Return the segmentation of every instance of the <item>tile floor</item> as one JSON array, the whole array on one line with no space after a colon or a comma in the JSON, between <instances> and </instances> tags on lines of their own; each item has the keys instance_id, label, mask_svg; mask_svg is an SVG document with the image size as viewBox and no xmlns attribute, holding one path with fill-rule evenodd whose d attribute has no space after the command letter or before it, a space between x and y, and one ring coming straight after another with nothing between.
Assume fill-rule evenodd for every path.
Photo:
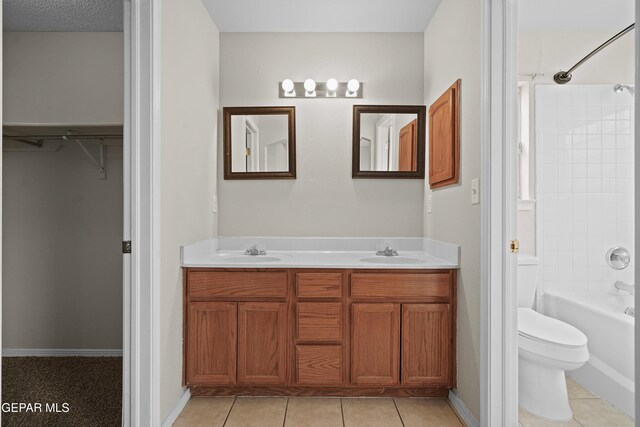
<instances>
[{"instance_id":1,"label":"tile floor","mask_svg":"<svg viewBox=\"0 0 640 427\"><path fill-rule=\"evenodd\" d=\"M448 427L463 427L445 398L326 398L276 397L217 397L215 398L192 398L174 424L174 427L272 427L390 427L425 427L429 426Z\"/></svg>"},{"instance_id":2,"label":"tile floor","mask_svg":"<svg viewBox=\"0 0 640 427\"><path fill-rule=\"evenodd\" d=\"M573 420L563 423L557 423L538 418L522 409L520 409L519 414L520 427L617 427L635 426L633 420L606 402L600 399L571 379L567 377L567 383L570 402L573 412Z\"/></svg>"}]
</instances>

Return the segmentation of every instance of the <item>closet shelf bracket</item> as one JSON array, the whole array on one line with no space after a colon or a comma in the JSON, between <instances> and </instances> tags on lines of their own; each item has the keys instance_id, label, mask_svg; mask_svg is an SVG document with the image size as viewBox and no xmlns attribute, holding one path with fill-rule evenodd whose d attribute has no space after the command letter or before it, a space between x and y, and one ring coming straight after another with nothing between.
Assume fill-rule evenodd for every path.
<instances>
[{"instance_id":1,"label":"closet shelf bracket","mask_svg":"<svg viewBox=\"0 0 640 427\"><path fill-rule=\"evenodd\" d=\"M98 147L98 157L96 158L92 155L85 145L78 139L71 136L63 136L62 139L75 142L78 146L86 155L94 166L98 169L101 181L106 179L106 153L104 141L100 140Z\"/></svg>"}]
</instances>

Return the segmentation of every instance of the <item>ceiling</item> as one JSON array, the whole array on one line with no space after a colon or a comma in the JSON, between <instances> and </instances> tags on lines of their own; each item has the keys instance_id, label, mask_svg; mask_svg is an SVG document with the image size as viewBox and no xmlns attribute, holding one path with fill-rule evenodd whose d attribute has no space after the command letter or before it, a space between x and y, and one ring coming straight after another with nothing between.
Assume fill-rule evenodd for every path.
<instances>
[{"instance_id":1,"label":"ceiling","mask_svg":"<svg viewBox=\"0 0 640 427\"><path fill-rule=\"evenodd\" d=\"M118 32L123 31L123 0L3 0L3 31L57 31Z\"/></svg>"},{"instance_id":2,"label":"ceiling","mask_svg":"<svg viewBox=\"0 0 640 427\"><path fill-rule=\"evenodd\" d=\"M220 31L225 32L423 32L426 28L441 0L324 0L320 2L316 0L202 0Z\"/></svg>"},{"instance_id":3,"label":"ceiling","mask_svg":"<svg viewBox=\"0 0 640 427\"><path fill-rule=\"evenodd\" d=\"M520 31L610 31L614 33L633 23L635 19L635 0L518 0L518 14Z\"/></svg>"}]
</instances>

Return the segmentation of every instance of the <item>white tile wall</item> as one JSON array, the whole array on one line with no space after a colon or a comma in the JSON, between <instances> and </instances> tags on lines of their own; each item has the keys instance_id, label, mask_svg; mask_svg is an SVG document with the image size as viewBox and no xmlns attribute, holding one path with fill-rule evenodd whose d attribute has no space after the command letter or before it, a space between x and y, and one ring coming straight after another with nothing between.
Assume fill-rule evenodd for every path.
<instances>
[{"instance_id":1,"label":"white tile wall","mask_svg":"<svg viewBox=\"0 0 640 427\"><path fill-rule=\"evenodd\" d=\"M615 93L612 85L537 85L535 91L535 125L537 154L538 210L537 232L538 254L541 260L539 290L583 291L588 292L613 292L614 280L632 281L635 262L633 247L634 225L633 199L634 195L633 172L633 97L627 92ZM605 252L612 246L624 246L632 253L632 262L629 268L619 271L612 270L605 262Z\"/></svg>"}]
</instances>

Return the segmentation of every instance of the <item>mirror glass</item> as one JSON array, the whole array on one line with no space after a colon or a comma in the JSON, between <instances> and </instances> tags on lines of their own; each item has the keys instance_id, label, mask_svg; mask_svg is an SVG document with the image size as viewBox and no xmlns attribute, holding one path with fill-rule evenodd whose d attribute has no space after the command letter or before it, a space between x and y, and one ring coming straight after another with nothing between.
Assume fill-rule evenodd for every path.
<instances>
[{"instance_id":1,"label":"mirror glass","mask_svg":"<svg viewBox=\"0 0 640 427\"><path fill-rule=\"evenodd\" d=\"M290 178L295 177L295 130L293 107L229 107L224 110L225 120L224 134L225 150L225 179L270 178Z\"/></svg>"},{"instance_id":2,"label":"mirror glass","mask_svg":"<svg viewBox=\"0 0 640 427\"><path fill-rule=\"evenodd\" d=\"M255 172L288 171L288 117L284 115L236 115L231 117L232 139L232 172Z\"/></svg>"},{"instance_id":3,"label":"mirror glass","mask_svg":"<svg viewBox=\"0 0 640 427\"><path fill-rule=\"evenodd\" d=\"M424 178L425 128L425 106L354 106L353 176L371 178L420 178Z\"/></svg>"},{"instance_id":4,"label":"mirror glass","mask_svg":"<svg viewBox=\"0 0 640 427\"><path fill-rule=\"evenodd\" d=\"M417 114L380 114L366 113L361 115L360 122L360 171L417 171Z\"/></svg>"}]
</instances>

